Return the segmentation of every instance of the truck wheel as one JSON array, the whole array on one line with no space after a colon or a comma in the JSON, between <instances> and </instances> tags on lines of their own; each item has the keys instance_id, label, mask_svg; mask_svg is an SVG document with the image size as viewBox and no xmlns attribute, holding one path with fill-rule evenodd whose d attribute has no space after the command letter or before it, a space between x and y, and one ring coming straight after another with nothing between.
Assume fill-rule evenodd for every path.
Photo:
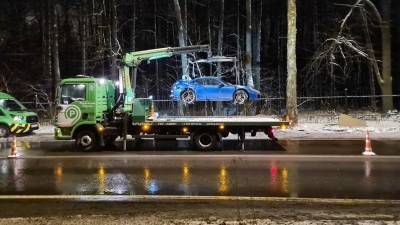
<instances>
[{"instance_id":1,"label":"truck wheel","mask_svg":"<svg viewBox=\"0 0 400 225\"><path fill-rule=\"evenodd\" d=\"M208 132L202 132L200 133L195 135L194 137L194 141L197 148L198 149L203 151L207 151L214 150L217 146L218 142L218 138L217 134Z\"/></svg>"},{"instance_id":2,"label":"truck wheel","mask_svg":"<svg viewBox=\"0 0 400 225\"><path fill-rule=\"evenodd\" d=\"M10 132L9 127L5 125L0 125L0 138L4 138L9 136Z\"/></svg>"},{"instance_id":3,"label":"truck wheel","mask_svg":"<svg viewBox=\"0 0 400 225\"><path fill-rule=\"evenodd\" d=\"M248 100L249 96L246 91L242 90L238 90L234 95L234 104L238 104L240 105L244 104Z\"/></svg>"},{"instance_id":4,"label":"truck wheel","mask_svg":"<svg viewBox=\"0 0 400 225\"><path fill-rule=\"evenodd\" d=\"M79 132L76 138L76 147L81 151L89 152L90 151L94 151L98 146L98 139L95 133L96 132L94 132L90 130L83 130Z\"/></svg>"}]
</instances>

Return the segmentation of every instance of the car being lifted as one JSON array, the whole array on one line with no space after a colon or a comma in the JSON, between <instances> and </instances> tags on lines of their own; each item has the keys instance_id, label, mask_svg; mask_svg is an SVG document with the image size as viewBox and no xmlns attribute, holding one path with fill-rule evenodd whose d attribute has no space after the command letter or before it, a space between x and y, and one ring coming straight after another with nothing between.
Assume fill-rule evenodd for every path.
<instances>
[{"instance_id":1,"label":"car being lifted","mask_svg":"<svg viewBox=\"0 0 400 225\"><path fill-rule=\"evenodd\" d=\"M235 85L225 82L221 79L216 77L202 77L191 80L180 80L175 83L172 88L170 98L176 101L181 101L185 104L193 104L197 101L230 101L236 104L243 104L249 101L255 101L259 100L261 96L260 92L251 87L247 86L239 85Z\"/></svg>"}]
</instances>

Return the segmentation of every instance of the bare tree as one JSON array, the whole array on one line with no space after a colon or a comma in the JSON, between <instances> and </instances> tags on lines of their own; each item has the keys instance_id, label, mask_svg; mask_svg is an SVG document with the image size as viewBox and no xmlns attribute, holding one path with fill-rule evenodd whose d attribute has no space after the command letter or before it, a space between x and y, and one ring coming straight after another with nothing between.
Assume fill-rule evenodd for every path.
<instances>
[{"instance_id":1,"label":"bare tree","mask_svg":"<svg viewBox=\"0 0 400 225\"><path fill-rule=\"evenodd\" d=\"M252 72L252 21L252 0L246 0L246 28L246 50L245 61L246 79L247 86L254 87L254 84Z\"/></svg>"},{"instance_id":2,"label":"bare tree","mask_svg":"<svg viewBox=\"0 0 400 225\"><path fill-rule=\"evenodd\" d=\"M262 35L261 37L262 25L262 12L263 2L261 1L257 4L257 8L254 22L255 26L253 37L254 38L253 45L253 56L254 54L253 60L254 74L254 78L255 88L260 91L261 70L261 41Z\"/></svg>"},{"instance_id":3,"label":"bare tree","mask_svg":"<svg viewBox=\"0 0 400 225\"><path fill-rule=\"evenodd\" d=\"M392 49L391 19L391 0L381 0L381 10L382 20L381 24L382 40L382 79L379 83L381 90L382 94L387 96L382 98L383 106L383 110L385 111L393 109L393 97L389 96L393 94L392 77L392 64L391 59Z\"/></svg>"},{"instance_id":4,"label":"bare tree","mask_svg":"<svg viewBox=\"0 0 400 225\"><path fill-rule=\"evenodd\" d=\"M179 46L181 47L185 47L186 45L186 41L184 25L182 19L181 8L179 2L179 0L174 0L174 4L176 19L177 20L178 32ZM186 75L186 70L188 63L186 54L182 54L181 56L182 66L182 75Z\"/></svg>"},{"instance_id":5,"label":"bare tree","mask_svg":"<svg viewBox=\"0 0 400 225\"><path fill-rule=\"evenodd\" d=\"M296 124L298 119L297 98L297 74L296 51L297 29L296 25L297 19L297 13L296 0L288 0L288 5L287 18L288 22L287 57L287 106L287 113L289 120Z\"/></svg>"},{"instance_id":6,"label":"bare tree","mask_svg":"<svg viewBox=\"0 0 400 225\"><path fill-rule=\"evenodd\" d=\"M136 12L137 4L136 0L131 0L132 7L133 11L132 14L131 39L131 51L135 51L136 47L136 21L137 17ZM131 70L131 81L132 89L134 94L136 93L137 75L137 69L135 66L135 68Z\"/></svg>"},{"instance_id":7,"label":"bare tree","mask_svg":"<svg viewBox=\"0 0 400 225\"><path fill-rule=\"evenodd\" d=\"M323 62L327 62L327 64L330 68L330 76L335 79L334 71L336 67L347 76L346 72L349 64L349 59L354 58L354 55L361 57L367 60L372 71L375 77L371 77L370 82L372 95L374 93L375 79L377 80L382 94L387 96L382 97L383 106L383 110L389 110L393 108L392 89L391 60L391 41L390 18L390 9L386 8L390 6L390 0L385 0L385 3L382 2L382 17L375 5L369 0L356 0L354 4L350 5L349 11L341 22L339 31L336 37L328 38L324 43L320 51L316 53L311 64L311 69L315 71L319 70L324 65ZM376 58L374 47L369 32L367 10L372 12L372 14L378 21L380 25L382 38L382 65L380 69L378 61ZM346 34L346 28L349 28L348 22L354 15L357 10L360 12L364 30L365 48L361 45L360 41L355 40L352 34ZM343 63L338 63L339 59L341 59ZM374 105L374 100L372 104Z\"/></svg>"},{"instance_id":8,"label":"bare tree","mask_svg":"<svg viewBox=\"0 0 400 225\"><path fill-rule=\"evenodd\" d=\"M224 9L225 7L224 0L220 0L220 7L219 22L218 37L217 50L217 54L221 56L223 55L223 47L224 29ZM221 63L218 63L217 74L220 78L220 75L222 71L222 67Z\"/></svg>"},{"instance_id":9,"label":"bare tree","mask_svg":"<svg viewBox=\"0 0 400 225\"><path fill-rule=\"evenodd\" d=\"M82 54L82 69L81 67L82 74L86 74L87 70L87 0L83 0L81 8L81 16L80 14L81 20L81 28L82 30L80 35L81 35Z\"/></svg>"},{"instance_id":10,"label":"bare tree","mask_svg":"<svg viewBox=\"0 0 400 225\"><path fill-rule=\"evenodd\" d=\"M116 80L117 78L118 72L117 63L117 59L119 52L118 31L118 23L117 6L118 8L117 1L119 0L112 0L111 3L111 7L112 11L111 16L112 25L111 28L111 43L112 47L111 52L111 74L112 78Z\"/></svg>"},{"instance_id":11,"label":"bare tree","mask_svg":"<svg viewBox=\"0 0 400 225\"><path fill-rule=\"evenodd\" d=\"M52 87L52 93L53 91L52 99L55 100L56 95L55 97L56 90L61 78L60 72L59 57L59 40L58 21L59 23L58 8L59 6L57 0L54 1L53 14L53 31L52 29L53 35L53 55L54 73Z\"/></svg>"}]
</instances>

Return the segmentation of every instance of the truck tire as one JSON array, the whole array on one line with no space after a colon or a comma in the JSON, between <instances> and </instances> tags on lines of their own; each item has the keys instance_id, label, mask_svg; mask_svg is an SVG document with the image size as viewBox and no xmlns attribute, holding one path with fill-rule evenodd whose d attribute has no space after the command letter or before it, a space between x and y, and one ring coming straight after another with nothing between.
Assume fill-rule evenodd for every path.
<instances>
[{"instance_id":1,"label":"truck tire","mask_svg":"<svg viewBox=\"0 0 400 225\"><path fill-rule=\"evenodd\" d=\"M194 142L198 150L207 151L215 150L217 146L219 141L218 137L216 133L206 132L199 132L199 133L194 135Z\"/></svg>"},{"instance_id":2,"label":"truck tire","mask_svg":"<svg viewBox=\"0 0 400 225\"><path fill-rule=\"evenodd\" d=\"M98 138L95 132L91 130L89 130L83 129L85 130L81 130L77 135L75 141L77 149L80 151L88 152L96 150L99 147Z\"/></svg>"},{"instance_id":3,"label":"truck tire","mask_svg":"<svg viewBox=\"0 0 400 225\"><path fill-rule=\"evenodd\" d=\"M0 138L5 138L9 136L10 134L10 130L8 126L1 124L0 127Z\"/></svg>"}]
</instances>

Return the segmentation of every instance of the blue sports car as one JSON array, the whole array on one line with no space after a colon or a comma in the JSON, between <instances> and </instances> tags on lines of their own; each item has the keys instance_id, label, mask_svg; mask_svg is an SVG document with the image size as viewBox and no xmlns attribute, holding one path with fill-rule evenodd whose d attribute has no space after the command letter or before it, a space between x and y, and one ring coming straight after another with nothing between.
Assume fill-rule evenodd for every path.
<instances>
[{"instance_id":1,"label":"blue sports car","mask_svg":"<svg viewBox=\"0 0 400 225\"><path fill-rule=\"evenodd\" d=\"M247 101L256 101L261 97L260 92L252 88L247 86L233 85L229 83L223 81L219 78L213 77L202 77L191 80L180 80L175 83L172 88L171 93L171 98L176 101L181 101L186 104L192 104L198 101L231 101L236 104L243 104Z\"/></svg>"}]
</instances>

